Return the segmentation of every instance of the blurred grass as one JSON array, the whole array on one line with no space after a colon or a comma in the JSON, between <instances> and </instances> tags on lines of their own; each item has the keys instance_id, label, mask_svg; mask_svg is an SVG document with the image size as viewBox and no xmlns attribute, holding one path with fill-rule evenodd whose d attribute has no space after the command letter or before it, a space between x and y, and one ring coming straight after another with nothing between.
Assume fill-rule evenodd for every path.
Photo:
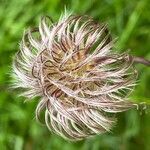
<instances>
[{"instance_id":1,"label":"blurred grass","mask_svg":"<svg viewBox=\"0 0 150 150\"><path fill-rule=\"evenodd\" d=\"M12 57L18 49L19 43L23 33L23 31L29 27L37 26L41 15L50 15L56 21L66 6L68 9L77 14L85 14L90 15L100 22L102 21L107 23L114 37L118 37L118 42L115 44L119 51L123 51L129 48L131 53L137 56L141 56L150 59L150 4L148 0L134 0L130 1L126 0L88 0L84 1L76 0L0 0L0 150L23 150L21 149L30 150L75 150L79 149L84 150L127 150L133 149L140 150L149 150L150 132L150 110L147 114L143 113L141 116L140 112L133 110L118 115L118 124L113 128L113 133L97 136L87 140L75 143L68 142L55 135L52 135L47 129L36 122L34 118L34 112L37 102L37 100L27 103L23 103L23 98L18 98L14 92L9 89L10 77L9 75L11 68ZM137 69L139 72L139 82L135 90L131 96L131 99L139 102L146 101L150 103L150 69L141 65L137 65Z\"/></svg>"}]
</instances>

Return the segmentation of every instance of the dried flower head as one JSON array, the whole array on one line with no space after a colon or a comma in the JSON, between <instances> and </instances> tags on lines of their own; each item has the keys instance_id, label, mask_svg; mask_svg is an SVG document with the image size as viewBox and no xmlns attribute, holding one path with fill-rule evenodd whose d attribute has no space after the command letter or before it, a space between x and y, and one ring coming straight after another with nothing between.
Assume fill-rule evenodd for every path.
<instances>
[{"instance_id":1,"label":"dried flower head","mask_svg":"<svg viewBox=\"0 0 150 150\"><path fill-rule=\"evenodd\" d=\"M115 123L114 113L125 111L135 106L135 104L128 101L127 96L132 89L135 83L135 72L127 54L117 54L112 51L114 44L106 25L94 21L93 19L86 16L80 16L68 15L64 14L57 23L49 23L52 21L47 17L42 18L38 28L26 31L20 45L20 50L14 59L13 67L15 82L14 84L15 88L21 88L25 91L20 95L22 95L30 99L37 96L41 97L36 109L36 118L39 119L41 112L44 112L46 126L53 132L69 140L78 140L83 139L92 135L99 134L111 130L112 125Z\"/></svg>"}]
</instances>

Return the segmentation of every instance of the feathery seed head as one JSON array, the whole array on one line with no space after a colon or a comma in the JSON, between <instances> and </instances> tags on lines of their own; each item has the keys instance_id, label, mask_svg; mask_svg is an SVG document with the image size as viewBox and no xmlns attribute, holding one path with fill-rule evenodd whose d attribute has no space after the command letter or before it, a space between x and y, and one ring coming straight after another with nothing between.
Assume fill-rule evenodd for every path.
<instances>
[{"instance_id":1,"label":"feathery seed head","mask_svg":"<svg viewBox=\"0 0 150 150\"><path fill-rule=\"evenodd\" d=\"M16 88L21 88L26 91L20 94L30 99L37 96L40 96L40 100L36 109L36 118L39 119L42 111L45 115L45 122L49 130L69 140L80 140L95 134L100 134L110 130L115 121L115 118L111 116L115 113L127 110L136 105L127 100L127 95L131 90L135 83L135 72L127 54L117 54L112 51L114 44L106 25L95 22L94 20L86 16L64 15L58 22L49 24L51 20L47 17L42 18L39 27L28 31L24 33L20 46L20 50L16 55L13 65L13 69L15 81L14 86Z\"/></svg>"}]
</instances>

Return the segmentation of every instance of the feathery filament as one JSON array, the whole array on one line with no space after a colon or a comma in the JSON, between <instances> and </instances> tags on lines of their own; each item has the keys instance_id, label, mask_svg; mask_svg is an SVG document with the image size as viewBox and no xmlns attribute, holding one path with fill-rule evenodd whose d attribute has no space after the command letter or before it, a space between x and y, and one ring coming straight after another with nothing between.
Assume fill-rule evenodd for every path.
<instances>
[{"instance_id":1,"label":"feathery filament","mask_svg":"<svg viewBox=\"0 0 150 150\"><path fill-rule=\"evenodd\" d=\"M42 18L38 28L25 32L20 46L20 50L15 56L13 67L15 82L14 84L15 88L21 88L26 91L20 94L30 99L37 96L40 96L40 100L36 109L36 118L39 119L41 112L45 111L45 122L49 130L69 140L80 140L95 134L100 134L107 131L110 131L112 126L115 122L115 118L111 116L115 113L125 111L135 106L135 104L127 100L126 96L132 89L135 83L135 72L132 66L132 62L128 61L128 54L117 54L112 52L112 50L114 43L108 30L106 25L97 23L92 19L86 16L63 15L57 23L52 23L49 25L48 20L50 21L48 17Z\"/></svg>"}]
</instances>

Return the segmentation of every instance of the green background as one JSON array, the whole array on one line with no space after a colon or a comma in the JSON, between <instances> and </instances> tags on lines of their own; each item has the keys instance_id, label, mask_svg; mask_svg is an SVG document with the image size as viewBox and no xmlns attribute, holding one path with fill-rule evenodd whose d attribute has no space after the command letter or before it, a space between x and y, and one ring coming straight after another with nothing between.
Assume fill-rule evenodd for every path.
<instances>
[{"instance_id":1,"label":"green background","mask_svg":"<svg viewBox=\"0 0 150 150\"><path fill-rule=\"evenodd\" d=\"M34 112L38 99L34 100L24 104L24 98L15 96L17 95L13 90L9 89L11 70L12 57L18 50L23 31L29 27L37 26L41 16L48 15L52 17L56 22L65 7L65 6L75 14L86 14L91 16L96 20L100 22L106 22L108 25L113 37L119 37L116 46L117 50L122 52L130 48L130 53L138 56L142 56L150 60L150 0L0 0L0 150L63 150L131 150L150 150L150 108L145 111L130 110L130 111L118 114L118 124L113 129L112 133L97 136L80 142L72 143L64 140L57 136L50 133L46 127L42 126L35 121ZM131 100L140 102L145 101L150 103L150 68L137 64L136 67L139 73L138 84L130 97Z\"/></svg>"}]
</instances>

